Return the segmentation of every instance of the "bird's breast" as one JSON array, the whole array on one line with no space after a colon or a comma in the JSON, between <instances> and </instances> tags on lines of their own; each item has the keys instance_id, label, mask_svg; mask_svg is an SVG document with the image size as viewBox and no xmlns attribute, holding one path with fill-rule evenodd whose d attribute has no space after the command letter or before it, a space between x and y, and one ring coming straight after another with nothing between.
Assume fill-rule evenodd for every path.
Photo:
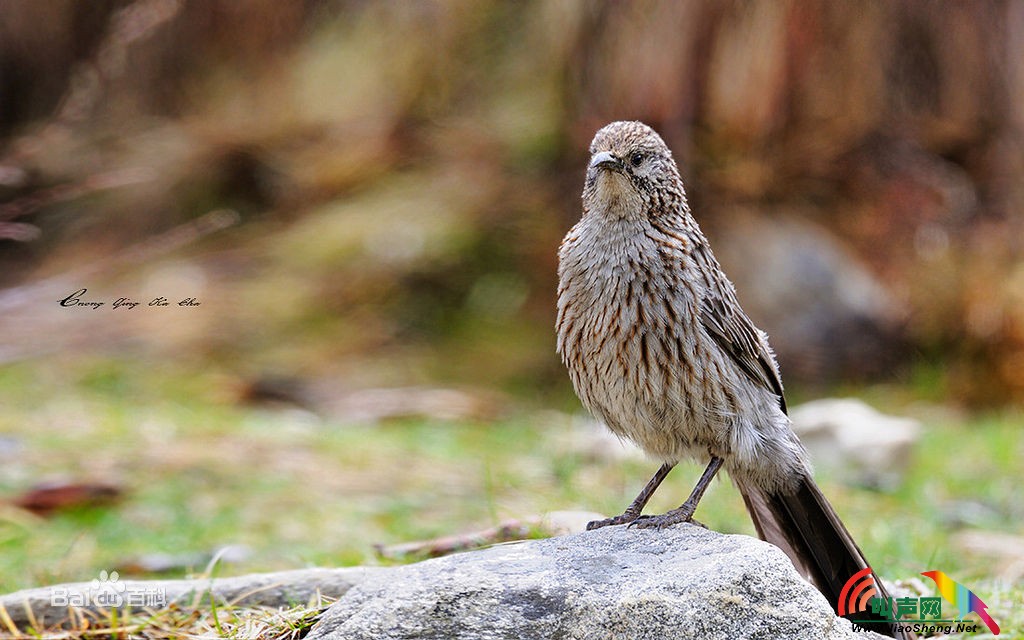
<instances>
[{"instance_id":1,"label":"bird's breast","mask_svg":"<svg viewBox=\"0 0 1024 640\"><path fill-rule=\"evenodd\" d=\"M678 449L684 440L674 430L694 404L691 381L695 376L692 355L695 349L693 314L695 295L679 266L660 250L656 237L623 238L615 247L595 248L584 229L573 229L564 241L560 255L557 333L559 350L577 392L584 404L616 433L633 440L655 454L666 448Z\"/></svg>"}]
</instances>

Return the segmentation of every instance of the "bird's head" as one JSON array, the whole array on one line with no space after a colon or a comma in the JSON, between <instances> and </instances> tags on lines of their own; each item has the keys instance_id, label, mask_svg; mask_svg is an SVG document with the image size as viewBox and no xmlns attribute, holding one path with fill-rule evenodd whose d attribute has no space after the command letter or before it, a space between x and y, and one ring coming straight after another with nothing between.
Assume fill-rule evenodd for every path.
<instances>
[{"instance_id":1,"label":"bird's head","mask_svg":"<svg viewBox=\"0 0 1024 640\"><path fill-rule=\"evenodd\" d=\"M667 146L659 135L647 125L634 121L619 121L608 124L597 132L590 146L591 154L583 196L586 209L603 211L620 217L649 214L684 200L683 189L677 167Z\"/></svg>"}]
</instances>

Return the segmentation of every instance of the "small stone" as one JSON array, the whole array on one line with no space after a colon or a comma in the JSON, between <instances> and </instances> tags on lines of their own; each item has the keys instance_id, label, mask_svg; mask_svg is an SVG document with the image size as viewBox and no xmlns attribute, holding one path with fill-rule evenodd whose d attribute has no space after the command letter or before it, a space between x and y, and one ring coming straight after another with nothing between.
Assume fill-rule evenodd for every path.
<instances>
[{"instance_id":1,"label":"small stone","mask_svg":"<svg viewBox=\"0 0 1024 640\"><path fill-rule=\"evenodd\" d=\"M853 484L888 490L899 486L912 457L914 446L920 437L921 425L914 419L883 414L858 399L821 399L792 408L790 412L794 430L810 453L815 465L837 471L840 478Z\"/></svg>"}]
</instances>

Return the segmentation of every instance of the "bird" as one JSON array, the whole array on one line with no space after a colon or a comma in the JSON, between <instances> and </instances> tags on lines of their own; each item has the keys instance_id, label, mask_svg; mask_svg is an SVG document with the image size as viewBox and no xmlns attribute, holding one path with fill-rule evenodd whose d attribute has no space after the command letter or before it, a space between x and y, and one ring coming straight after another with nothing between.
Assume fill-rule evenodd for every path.
<instances>
[{"instance_id":1,"label":"bird","mask_svg":"<svg viewBox=\"0 0 1024 640\"><path fill-rule=\"evenodd\" d=\"M721 268L691 211L677 165L665 141L650 127L638 121L615 121L598 130L592 141L582 196L582 216L565 236L558 251L557 349L582 404L617 436L631 441L663 464L622 514L587 524L588 530L614 525L659 529L692 520L700 499L719 470L725 469L738 489L760 537L782 549L799 571L836 607L844 583L869 564L837 514L814 481L808 455L791 428L779 368L765 333L757 328L741 308L734 287ZM707 467L683 505L662 515L642 515L642 510L663 480L680 460L707 461ZM904 637L898 627L879 619L872 629L894 637Z\"/></svg>"}]
</instances>

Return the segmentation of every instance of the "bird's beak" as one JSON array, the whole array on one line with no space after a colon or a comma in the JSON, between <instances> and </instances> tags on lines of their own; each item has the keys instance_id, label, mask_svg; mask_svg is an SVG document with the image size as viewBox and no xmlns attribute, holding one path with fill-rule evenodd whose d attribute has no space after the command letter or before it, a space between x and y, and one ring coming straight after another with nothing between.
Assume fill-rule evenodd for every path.
<instances>
[{"instance_id":1,"label":"bird's beak","mask_svg":"<svg viewBox=\"0 0 1024 640\"><path fill-rule=\"evenodd\" d=\"M620 170L623 166L622 161L610 152L604 151L594 154L592 157L589 164L589 168L593 169L598 168L603 169Z\"/></svg>"}]
</instances>

